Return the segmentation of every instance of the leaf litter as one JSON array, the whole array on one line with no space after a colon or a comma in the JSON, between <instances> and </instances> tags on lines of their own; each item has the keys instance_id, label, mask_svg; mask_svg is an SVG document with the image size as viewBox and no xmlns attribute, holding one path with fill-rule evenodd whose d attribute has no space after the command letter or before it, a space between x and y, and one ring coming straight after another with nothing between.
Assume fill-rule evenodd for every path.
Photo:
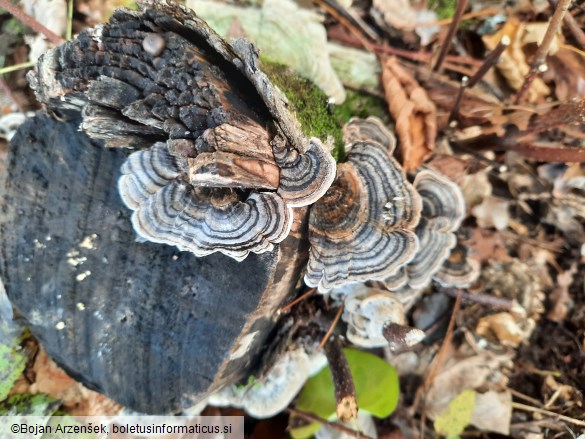
<instances>
[{"instance_id":1,"label":"leaf litter","mask_svg":"<svg viewBox=\"0 0 585 439\"><path fill-rule=\"evenodd\" d=\"M400 2L374 2L373 9L359 1L343 5L364 20L377 32L377 42L360 36L316 5L287 4L289 15L266 11L271 4L284 5L284 0L272 0L259 6L238 2L238 6L196 0L193 7L227 35L256 39L262 54L288 54L279 59L318 84L340 104L350 91L385 97L384 109L398 138L399 158L409 172L429 165L447 175L463 189L468 214L458 233L458 244L481 265L481 277L469 287L455 316L453 332L446 331L456 291L434 283L421 292L409 315L409 325L425 324L426 342L412 350L396 353L374 351L395 367L400 379L400 400L392 415L367 423L369 437L429 437L431 433L487 435L491 432L511 437L563 437L569 430L576 436L584 433L585 353L585 172L582 164L585 160L585 57L578 32L585 27L585 12L573 4L568 11L577 30L565 24L556 30L545 65L519 103L515 101L529 74L533 57L550 24L555 3L524 1L505 7L478 1L461 24L442 67L434 70L432 52L438 52L449 24L416 15L424 7L405 1L398 13L391 13ZM22 340L22 328L14 324L8 302L0 299L2 322L2 348L10 355L0 355L0 373L10 388L0 395L4 402L18 400L17 395L42 395L35 400L43 414L54 409L54 401L73 414L116 413L121 408L101 395L83 388L59 369L42 350ZM24 71L2 74L1 115L37 108L24 80ZM37 57L35 46L46 39L33 30L25 40L20 33L0 47L3 68ZM125 1L100 2L76 0L73 28L79 30L109 16L114 6L132 3ZM497 49L504 36L511 40L500 56L473 87L462 87L463 76L473 77L489 53ZM64 33L62 19L53 24L45 7L29 13L60 35ZM441 350L442 362L422 396L422 403L415 404L417 392ZM309 43L294 39L312 25L316 35ZM14 25L10 14L0 14L3 31ZM286 19L295 30L288 34L279 33L278 26ZM431 23L441 30L421 36L417 31ZM340 431L323 429L322 437L342 437ZM0 145L3 151L12 130L5 129ZM259 427L254 437L278 437L273 429L261 436ZM347 111L344 106L333 106L333 114ZM264 12L264 25L257 22Z\"/></svg>"}]
</instances>

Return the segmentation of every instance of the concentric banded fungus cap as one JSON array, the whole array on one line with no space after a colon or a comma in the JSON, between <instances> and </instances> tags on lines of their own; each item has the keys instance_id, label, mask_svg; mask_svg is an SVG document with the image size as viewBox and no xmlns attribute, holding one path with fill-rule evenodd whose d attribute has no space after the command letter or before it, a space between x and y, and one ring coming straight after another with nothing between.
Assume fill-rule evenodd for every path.
<instances>
[{"instance_id":1,"label":"concentric banded fungus cap","mask_svg":"<svg viewBox=\"0 0 585 439\"><path fill-rule=\"evenodd\" d=\"M412 259L418 247L418 239L413 231L420 218L421 201L414 188L407 180L404 172L388 151L377 141L362 139L348 145L347 162L339 164L337 177L330 189L311 209L309 224L310 256L305 281L307 285L317 287L322 293L346 283L386 278ZM381 124L353 119L350 124L368 125L373 130L383 129ZM385 130L384 137L392 139L392 134Z\"/></svg>"},{"instance_id":2,"label":"concentric banded fungus cap","mask_svg":"<svg viewBox=\"0 0 585 439\"><path fill-rule=\"evenodd\" d=\"M430 283L432 277L439 271L457 243L455 232L459 227L465 215L465 206L463 196L459 187L445 176L431 169L420 171L415 178L414 185L422 200L422 209L421 218L416 230L420 245L418 251L412 260L395 274L384 280L385 286L391 290L396 290L406 286L410 289L421 289Z\"/></svg>"},{"instance_id":3,"label":"concentric banded fungus cap","mask_svg":"<svg viewBox=\"0 0 585 439\"><path fill-rule=\"evenodd\" d=\"M481 271L479 262L467 256L467 248L459 243L452 251L450 255L444 263L440 270L432 278L445 287L451 287L466 288L476 281L479 276Z\"/></svg>"},{"instance_id":4,"label":"concentric banded fungus cap","mask_svg":"<svg viewBox=\"0 0 585 439\"><path fill-rule=\"evenodd\" d=\"M139 3L141 11L117 10L109 23L84 31L76 38L48 52L39 60L36 71L29 79L38 99L53 111L62 114L81 113L83 130L109 147L124 147L134 150L123 167L119 190L123 200L134 213L132 221L138 235L147 240L176 246L200 256L218 251L241 261L251 252L262 253L270 250L287 236L292 223L291 207L310 205L324 194L335 177L335 162L328 150L318 139L307 139L287 107L287 100L259 68L256 48L244 40L237 40L231 47L190 10L171 2L146 0Z\"/></svg>"}]
</instances>

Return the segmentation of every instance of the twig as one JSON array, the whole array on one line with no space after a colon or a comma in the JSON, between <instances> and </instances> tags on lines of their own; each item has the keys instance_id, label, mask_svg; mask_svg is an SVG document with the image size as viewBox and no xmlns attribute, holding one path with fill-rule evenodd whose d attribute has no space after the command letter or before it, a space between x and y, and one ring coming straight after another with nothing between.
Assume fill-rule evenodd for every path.
<instances>
[{"instance_id":1,"label":"twig","mask_svg":"<svg viewBox=\"0 0 585 439\"><path fill-rule=\"evenodd\" d=\"M480 81L490 68L494 66L498 61L500 57L504 51L510 44L510 39L508 36L504 36L494 50L486 57L484 62L474 75L469 79L467 86L472 87L476 85Z\"/></svg>"},{"instance_id":2,"label":"twig","mask_svg":"<svg viewBox=\"0 0 585 439\"><path fill-rule=\"evenodd\" d=\"M416 412L418 405L419 405L424 393L428 389L438 373L444 361L446 353L450 346L455 324L455 318L460 308L462 295L462 290L458 288L458 294L451 315L445 337L434 362L422 385L418 389L413 406L413 410ZM424 425L425 419L424 414L421 418L421 426Z\"/></svg>"},{"instance_id":3,"label":"twig","mask_svg":"<svg viewBox=\"0 0 585 439\"><path fill-rule=\"evenodd\" d=\"M573 36L582 49L585 50L585 34L573 16L568 12L563 19L565 24L567 28L573 35ZM554 0L549 0L549 5L553 8L557 7L557 2Z\"/></svg>"},{"instance_id":4,"label":"twig","mask_svg":"<svg viewBox=\"0 0 585 439\"><path fill-rule=\"evenodd\" d=\"M386 44L372 44L374 51L378 54L382 54L395 55L399 57L414 61L425 62L430 62L433 53L421 51L413 51L395 48ZM480 67L484 62L470 57L455 55L447 55L445 59L447 61L453 63L463 64L475 67ZM354 39L349 35L339 32L332 33L332 35L337 42L354 47L359 47L360 45L359 40Z\"/></svg>"},{"instance_id":5,"label":"twig","mask_svg":"<svg viewBox=\"0 0 585 439\"><path fill-rule=\"evenodd\" d=\"M442 45L436 62L432 70L436 72L440 71L446 56L451 46L453 38L454 38L464 12L467 6L468 0L458 0L454 16L452 21L449 26L448 32Z\"/></svg>"},{"instance_id":6,"label":"twig","mask_svg":"<svg viewBox=\"0 0 585 439\"><path fill-rule=\"evenodd\" d=\"M316 288L311 288L304 293L300 296L288 304L284 306L277 310L277 315L281 315L283 313L287 312L295 305L311 295L316 291Z\"/></svg>"},{"instance_id":7,"label":"twig","mask_svg":"<svg viewBox=\"0 0 585 439\"><path fill-rule=\"evenodd\" d=\"M22 63L9 66L1 68L0 71L0 75L8 74L9 73L23 69L28 68L35 66L36 63L34 61L30 61L28 62Z\"/></svg>"},{"instance_id":8,"label":"twig","mask_svg":"<svg viewBox=\"0 0 585 439\"><path fill-rule=\"evenodd\" d=\"M311 413L306 412L302 411L292 408L287 408L286 411L291 414L300 418L302 418L310 422L316 422L320 424L328 427L338 432L347 434L358 439L372 439L371 437L363 434L357 431L351 429L341 424L328 421Z\"/></svg>"},{"instance_id":9,"label":"twig","mask_svg":"<svg viewBox=\"0 0 585 439\"><path fill-rule=\"evenodd\" d=\"M328 339L331 335L332 334L334 329L342 314L344 307L344 305L342 305L337 312L335 317L333 321L329 327L325 335L321 341L317 351L318 353L326 344Z\"/></svg>"},{"instance_id":10,"label":"twig","mask_svg":"<svg viewBox=\"0 0 585 439\"><path fill-rule=\"evenodd\" d=\"M37 32L42 34L50 41L57 45L61 44L65 40L47 28L32 17L27 14L19 8L11 3L7 0L0 0L0 7L7 11L17 19Z\"/></svg>"},{"instance_id":11,"label":"twig","mask_svg":"<svg viewBox=\"0 0 585 439\"><path fill-rule=\"evenodd\" d=\"M490 15L497 15L501 13L501 10L498 8L489 8L471 12L464 14L461 18L462 21L467 20L474 18L487 16ZM418 27L422 27L441 26L450 24L453 20L454 16L450 18L445 18L445 19L426 22L417 23L416 26Z\"/></svg>"},{"instance_id":12,"label":"twig","mask_svg":"<svg viewBox=\"0 0 585 439\"><path fill-rule=\"evenodd\" d=\"M560 30L564 17L572 0L561 0L557 5L541 43L538 47L531 63L530 70L525 76L524 81L517 94L514 103L517 104L521 102L533 82L540 72L546 71L547 67L545 63L551 45L555 36Z\"/></svg>"},{"instance_id":13,"label":"twig","mask_svg":"<svg viewBox=\"0 0 585 439\"><path fill-rule=\"evenodd\" d=\"M339 22L343 26L351 32L360 42L364 48L370 52L374 52L372 45L367 38L363 33L352 21L352 20L346 17L325 0L312 0L317 4L321 6Z\"/></svg>"},{"instance_id":14,"label":"twig","mask_svg":"<svg viewBox=\"0 0 585 439\"><path fill-rule=\"evenodd\" d=\"M580 426L585 427L585 421L583 421L565 416L551 411L539 408L526 405L521 403L513 402L511 404L513 408L520 410L536 413L543 414L549 416Z\"/></svg>"},{"instance_id":15,"label":"twig","mask_svg":"<svg viewBox=\"0 0 585 439\"><path fill-rule=\"evenodd\" d=\"M508 388L509 392L510 390L511 395L524 400L530 402L535 405L542 405L542 403L538 400L522 393L511 388Z\"/></svg>"},{"instance_id":16,"label":"twig","mask_svg":"<svg viewBox=\"0 0 585 439\"><path fill-rule=\"evenodd\" d=\"M74 0L68 0L68 17L66 33L66 40L71 40L72 38L73 18L74 4Z\"/></svg>"},{"instance_id":17,"label":"twig","mask_svg":"<svg viewBox=\"0 0 585 439\"><path fill-rule=\"evenodd\" d=\"M510 311L519 305L515 305L513 301L497 297L492 296L485 294L472 294L458 290L449 288L447 289L443 289L440 291L456 299L460 294L462 301L475 303L487 306L494 309L500 309Z\"/></svg>"},{"instance_id":18,"label":"twig","mask_svg":"<svg viewBox=\"0 0 585 439\"><path fill-rule=\"evenodd\" d=\"M324 351L328 361L332 376L335 393L335 399L337 404L336 411L337 417L342 421L357 419L358 410L355 386L347 359L343 351L342 346L338 338L334 336L329 338L328 342L325 344Z\"/></svg>"}]
</instances>

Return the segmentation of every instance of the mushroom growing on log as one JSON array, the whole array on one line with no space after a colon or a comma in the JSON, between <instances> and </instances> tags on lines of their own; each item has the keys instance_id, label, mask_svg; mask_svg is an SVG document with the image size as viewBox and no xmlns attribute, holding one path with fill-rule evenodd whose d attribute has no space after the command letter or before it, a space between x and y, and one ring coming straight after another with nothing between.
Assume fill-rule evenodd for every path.
<instances>
[{"instance_id":1,"label":"mushroom growing on log","mask_svg":"<svg viewBox=\"0 0 585 439\"><path fill-rule=\"evenodd\" d=\"M322 292L347 283L387 278L412 259L418 249L418 239L414 230L419 221L421 209L421 199L398 163L392 156L395 143L393 136L382 124L374 119L363 120L353 119L346 128L346 141L347 161L338 165L337 177L325 195L312 206L309 219L311 250L305 281L309 286L316 287Z\"/></svg>"},{"instance_id":2,"label":"mushroom growing on log","mask_svg":"<svg viewBox=\"0 0 585 439\"><path fill-rule=\"evenodd\" d=\"M77 130L78 123L59 123L42 114L22 125L12 141L7 172L3 172L0 190L3 208L0 216L1 272L9 298L50 355L71 375L86 385L137 411L160 414L179 411L196 403L215 390L249 374L262 352L275 323L276 310L295 285L307 260L306 209L296 209L292 230L288 237L270 252L252 255L240 262L219 253L201 258L169 246L137 241L130 220L130 213L120 199L116 184L126 154L121 150L107 150L91 142L86 135Z\"/></svg>"},{"instance_id":3,"label":"mushroom growing on log","mask_svg":"<svg viewBox=\"0 0 585 439\"><path fill-rule=\"evenodd\" d=\"M149 241L173 245L201 257L218 251L241 261L251 252L260 253L269 251L286 237L292 224L292 207L307 206L321 197L335 177L335 161L320 140L305 138L292 114L288 112L286 99L259 68L257 52L251 44L241 38L230 46L188 9L173 3L144 1L140 12L117 9L109 23L84 31L76 38L43 55L29 80L38 99L55 113L81 112L83 119L81 127L91 138L103 140L106 146L134 149L123 168L119 184L120 193L126 205L133 210L132 221L136 234Z\"/></svg>"},{"instance_id":4,"label":"mushroom growing on log","mask_svg":"<svg viewBox=\"0 0 585 439\"><path fill-rule=\"evenodd\" d=\"M255 48L242 39L229 46L188 9L166 1L144 1L139 12L118 9L108 23L86 31L41 57L29 80L37 96L49 112L70 123L58 123L41 114L21 127L10 146L9 163L0 188L4 208L0 219L1 273L10 299L51 356L75 378L133 409L148 413L176 412L200 401L210 393L253 372L275 326L278 307L294 289L308 257L307 208L327 190L335 175L335 161L319 139L306 139L288 108L286 99L260 70Z\"/></svg>"}]
</instances>

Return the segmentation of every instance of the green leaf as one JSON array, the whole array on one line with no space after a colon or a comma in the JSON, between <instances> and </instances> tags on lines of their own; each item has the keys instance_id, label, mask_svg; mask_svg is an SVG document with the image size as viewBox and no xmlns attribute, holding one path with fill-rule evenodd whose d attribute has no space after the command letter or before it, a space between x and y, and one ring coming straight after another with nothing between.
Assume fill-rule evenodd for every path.
<instances>
[{"instance_id":1,"label":"green leaf","mask_svg":"<svg viewBox=\"0 0 585 439\"><path fill-rule=\"evenodd\" d=\"M24 338L26 331L24 330L12 320L12 308L1 286L0 287L0 402L7 397L15 382L22 373L26 367L27 357L23 352L20 345Z\"/></svg>"},{"instance_id":2,"label":"green leaf","mask_svg":"<svg viewBox=\"0 0 585 439\"><path fill-rule=\"evenodd\" d=\"M462 433L467 426L471 421L476 399L476 391L468 389L462 392L452 400L446 410L436 417L434 423L435 432L450 437L455 437Z\"/></svg>"},{"instance_id":3,"label":"green leaf","mask_svg":"<svg viewBox=\"0 0 585 439\"><path fill-rule=\"evenodd\" d=\"M398 402L399 390L398 376L394 368L376 355L353 349L345 349L344 352L347 358L355 385L358 405L359 409L381 418L387 417L395 409ZM298 410L309 412L328 420L335 419L336 405L334 391L330 368L326 367L316 375L309 379L303 388L296 406ZM291 430L291 435L296 439L303 439L311 436L316 431L314 426L319 424L309 424L308 428L309 434L305 435L300 428Z\"/></svg>"},{"instance_id":4,"label":"green leaf","mask_svg":"<svg viewBox=\"0 0 585 439\"><path fill-rule=\"evenodd\" d=\"M0 416L47 416L53 414L60 404L60 401L43 394L16 394L11 396L6 400L0 403Z\"/></svg>"},{"instance_id":5,"label":"green leaf","mask_svg":"<svg viewBox=\"0 0 585 439\"><path fill-rule=\"evenodd\" d=\"M312 437L321 429L322 425L316 422L312 422L304 426L295 428L290 430L290 434L293 439L306 439Z\"/></svg>"}]
</instances>

